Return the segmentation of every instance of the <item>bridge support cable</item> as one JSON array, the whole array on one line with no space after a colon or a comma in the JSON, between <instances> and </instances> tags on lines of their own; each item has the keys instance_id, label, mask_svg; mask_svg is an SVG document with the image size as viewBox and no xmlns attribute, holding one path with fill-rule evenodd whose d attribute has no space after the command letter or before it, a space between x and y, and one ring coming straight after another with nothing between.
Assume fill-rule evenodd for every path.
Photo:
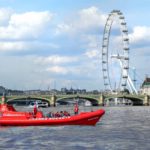
<instances>
[{"instance_id":1,"label":"bridge support cable","mask_svg":"<svg viewBox=\"0 0 150 150\"><path fill-rule=\"evenodd\" d=\"M131 79L129 75L128 76L127 82L132 89L133 93L138 94L138 93Z\"/></svg>"},{"instance_id":2,"label":"bridge support cable","mask_svg":"<svg viewBox=\"0 0 150 150\"><path fill-rule=\"evenodd\" d=\"M124 78L127 78L127 84L129 88L131 93L134 94L132 93L138 94L138 93L130 77L129 72L127 73L123 73L127 75L124 76ZM119 63L122 70L123 68L122 58L123 60L124 58L124 56L116 55L112 55L111 58L114 58L119 60Z\"/></svg>"}]
</instances>

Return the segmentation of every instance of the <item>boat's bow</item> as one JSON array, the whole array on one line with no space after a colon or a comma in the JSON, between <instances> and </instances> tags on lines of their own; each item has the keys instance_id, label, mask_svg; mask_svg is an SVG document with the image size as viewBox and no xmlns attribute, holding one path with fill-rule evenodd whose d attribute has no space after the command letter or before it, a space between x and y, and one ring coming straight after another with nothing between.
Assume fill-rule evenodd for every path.
<instances>
[{"instance_id":1,"label":"boat's bow","mask_svg":"<svg viewBox=\"0 0 150 150\"><path fill-rule=\"evenodd\" d=\"M102 109L99 110L90 112L83 112L82 114L82 112L78 115L73 116L72 119L72 123L76 125L96 125L96 124L99 120L105 113L106 112Z\"/></svg>"}]
</instances>

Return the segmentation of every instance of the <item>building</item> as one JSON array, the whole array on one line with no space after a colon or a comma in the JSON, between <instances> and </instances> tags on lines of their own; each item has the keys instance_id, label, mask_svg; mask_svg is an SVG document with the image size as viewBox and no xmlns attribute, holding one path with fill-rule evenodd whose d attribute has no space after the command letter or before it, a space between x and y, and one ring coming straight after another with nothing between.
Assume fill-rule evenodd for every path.
<instances>
[{"instance_id":1,"label":"building","mask_svg":"<svg viewBox=\"0 0 150 150\"><path fill-rule=\"evenodd\" d=\"M143 94L150 95L150 78L146 77L141 87L141 94Z\"/></svg>"},{"instance_id":2,"label":"building","mask_svg":"<svg viewBox=\"0 0 150 150\"><path fill-rule=\"evenodd\" d=\"M85 94L86 93L86 89L73 89L72 87L69 89L65 88L61 88L61 93L64 94Z\"/></svg>"},{"instance_id":3,"label":"building","mask_svg":"<svg viewBox=\"0 0 150 150\"><path fill-rule=\"evenodd\" d=\"M67 88L61 88L61 92L62 94L66 94L68 92Z\"/></svg>"},{"instance_id":4,"label":"building","mask_svg":"<svg viewBox=\"0 0 150 150\"><path fill-rule=\"evenodd\" d=\"M24 92L20 90L15 90L7 89L5 93L7 93L5 94L10 96L11 95L24 95Z\"/></svg>"},{"instance_id":5,"label":"building","mask_svg":"<svg viewBox=\"0 0 150 150\"><path fill-rule=\"evenodd\" d=\"M37 89L39 90L28 90L24 91L24 94L27 95L37 95L41 94L41 90Z\"/></svg>"},{"instance_id":6,"label":"building","mask_svg":"<svg viewBox=\"0 0 150 150\"><path fill-rule=\"evenodd\" d=\"M6 91L6 89L2 86L0 86L0 96L2 96Z\"/></svg>"}]
</instances>

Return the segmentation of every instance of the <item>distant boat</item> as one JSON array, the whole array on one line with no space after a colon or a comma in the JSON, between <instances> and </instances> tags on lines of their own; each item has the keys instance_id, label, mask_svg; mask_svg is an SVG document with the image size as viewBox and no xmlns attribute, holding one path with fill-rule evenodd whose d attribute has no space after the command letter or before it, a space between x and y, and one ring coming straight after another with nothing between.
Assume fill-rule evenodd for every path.
<instances>
[{"instance_id":1,"label":"distant boat","mask_svg":"<svg viewBox=\"0 0 150 150\"><path fill-rule=\"evenodd\" d=\"M84 105L87 106L92 106L92 103L89 101L85 101Z\"/></svg>"},{"instance_id":2,"label":"distant boat","mask_svg":"<svg viewBox=\"0 0 150 150\"><path fill-rule=\"evenodd\" d=\"M37 101L35 102L31 102L28 106L32 108L33 108L35 104L37 104L35 105L39 108L40 107L48 107L48 103L47 102Z\"/></svg>"},{"instance_id":3,"label":"distant boat","mask_svg":"<svg viewBox=\"0 0 150 150\"><path fill-rule=\"evenodd\" d=\"M110 98L112 99L107 99L107 101L105 101L105 106L133 106L133 102L129 99L121 98Z\"/></svg>"},{"instance_id":4,"label":"distant boat","mask_svg":"<svg viewBox=\"0 0 150 150\"><path fill-rule=\"evenodd\" d=\"M64 100L60 100L56 102L56 106L63 105L74 106L77 102L79 106L92 106L92 104L89 100L81 99L70 99L66 100L62 101Z\"/></svg>"}]
</instances>

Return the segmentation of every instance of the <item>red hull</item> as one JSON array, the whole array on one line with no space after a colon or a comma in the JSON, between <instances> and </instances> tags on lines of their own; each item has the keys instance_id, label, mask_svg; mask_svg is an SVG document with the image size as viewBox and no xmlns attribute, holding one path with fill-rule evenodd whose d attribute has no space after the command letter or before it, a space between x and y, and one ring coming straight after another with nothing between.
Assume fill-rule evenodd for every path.
<instances>
[{"instance_id":1,"label":"red hull","mask_svg":"<svg viewBox=\"0 0 150 150\"><path fill-rule=\"evenodd\" d=\"M0 126L52 126L69 125L87 125L92 126L96 125L96 124L105 112L106 111L102 110L103 109L91 112L89 112L81 113L77 115L66 117L50 118L39 116L38 115L35 119L32 114L27 112L19 112L12 110L14 111L1 111L0 124Z\"/></svg>"}]
</instances>

